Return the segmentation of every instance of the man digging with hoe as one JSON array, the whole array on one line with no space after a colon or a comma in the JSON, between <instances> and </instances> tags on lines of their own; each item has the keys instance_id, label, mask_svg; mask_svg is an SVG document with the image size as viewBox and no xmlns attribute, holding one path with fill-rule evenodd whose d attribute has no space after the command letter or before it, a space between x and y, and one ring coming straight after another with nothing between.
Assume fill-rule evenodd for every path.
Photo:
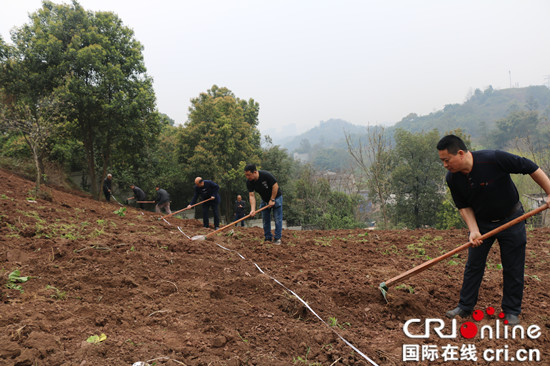
<instances>
[{"instance_id":1,"label":"man digging with hoe","mask_svg":"<svg viewBox=\"0 0 550 366\"><path fill-rule=\"evenodd\" d=\"M468 249L468 257L464 272L463 282L458 307L445 313L450 319L458 315L464 318L472 313L477 302L480 287L486 265L487 256L495 240L498 239L503 269L503 296L501 306L509 325L519 324L524 285L524 272L526 245L526 232L524 220L518 223L492 237L481 240L482 235L522 215L523 211L518 192L509 174L528 174L546 193L546 202L550 203L550 181L547 175L531 160L499 150L468 151L463 141L457 136L449 135L442 138L437 145L440 159L447 170L446 180L454 201L469 230L469 240L472 244Z\"/></svg>"}]
</instances>

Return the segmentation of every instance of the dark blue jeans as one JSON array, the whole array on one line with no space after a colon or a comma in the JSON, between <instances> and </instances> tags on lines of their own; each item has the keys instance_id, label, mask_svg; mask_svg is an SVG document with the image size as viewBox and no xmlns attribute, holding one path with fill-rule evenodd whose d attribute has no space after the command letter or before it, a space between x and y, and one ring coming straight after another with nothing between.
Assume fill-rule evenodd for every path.
<instances>
[{"instance_id":1,"label":"dark blue jeans","mask_svg":"<svg viewBox=\"0 0 550 366\"><path fill-rule=\"evenodd\" d=\"M273 207L262 211L263 226L264 232L264 236L266 240L271 240L273 239L271 231L271 211L273 211L274 218L275 224L275 231L274 240L281 239L282 233L283 211L283 195L275 199L275 203ZM260 207L261 208L268 204L262 200Z\"/></svg>"},{"instance_id":2,"label":"dark blue jeans","mask_svg":"<svg viewBox=\"0 0 550 366\"><path fill-rule=\"evenodd\" d=\"M207 228L209 227L209 209L211 206L213 211L214 217L214 226L215 228L219 228L219 205L216 199L202 204L203 216L203 226Z\"/></svg>"},{"instance_id":3,"label":"dark blue jeans","mask_svg":"<svg viewBox=\"0 0 550 366\"><path fill-rule=\"evenodd\" d=\"M526 235L525 222L523 221L483 241L482 245L474 248L470 247L468 253L468 258L464 273L463 283L460 295L459 307L467 311L473 311L478 299L479 290L486 266L487 257L494 242L498 239L503 270L503 294L501 306L504 314L520 315L524 284L524 272L526 245ZM511 216L499 222L490 222L478 221L478 226L482 235L522 215L524 212L522 208Z\"/></svg>"},{"instance_id":4,"label":"dark blue jeans","mask_svg":"<svg viewBox=\"0 0 550 366\"><path fill-rule=\"evenodd\" d=\"M245 215L244 213L240 213L236 212L235 215L235 221L236 221L244 217ZM244 220L240 222L241 227L244 227L244 221L246 220ZM234 225L237 226L238 226L239 223L238 223L236 224Z\"/></svg>"}]
</instances>

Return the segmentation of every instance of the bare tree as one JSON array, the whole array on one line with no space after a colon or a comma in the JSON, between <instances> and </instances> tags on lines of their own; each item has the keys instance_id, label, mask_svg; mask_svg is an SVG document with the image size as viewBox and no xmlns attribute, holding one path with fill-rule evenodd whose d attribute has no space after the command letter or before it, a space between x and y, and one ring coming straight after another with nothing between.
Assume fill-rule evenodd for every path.
<instances>
[{"instance_id":1,"label":"bare tree","mask_svg":"<svg viewBox=\"0 0 550 366\"><path fill-rule=\"evenodd\" d=\"M386 204L390 194L390 184L392 164L391 161L391 145L388 138L385 135L385 129L382 127L373 127L367 126L366 142L361 136L356 141L349 133L345 133L346 140L348 151L361 170L365 179L369 196L373 203L379 205L382 214L384 225L387 226L390 220Z\"/></svg>"},{"instance_id":2,"label":"bare tree","mask_svg":"<svg viewBox=\"0 0 550 366\"><path fill-rule=\"evenodd\" d=\"M58 121L58 104L54 98L46 98L42 99L34 105L30 105L22 102L17 102L10 98L4 97L0 107L0 125L3 129L20 133L31 150L36 169L35 190L37 194L40 189L40 185L45 182L44 175L44 159L47 155L50 136L54 133L55 122Z\"/></svg>"}]
</instances>

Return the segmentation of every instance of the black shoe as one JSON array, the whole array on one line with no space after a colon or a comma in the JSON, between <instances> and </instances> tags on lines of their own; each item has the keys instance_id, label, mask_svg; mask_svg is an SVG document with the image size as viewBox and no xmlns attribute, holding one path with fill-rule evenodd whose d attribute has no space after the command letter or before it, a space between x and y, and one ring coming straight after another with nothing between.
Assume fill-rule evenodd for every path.
<instances>
[{"instance_id":1,"label":"black shoe","mask_svg":"<svg viewBox=\"0 0 550 366\"><path fill-rule=\"evenodd\" d=\"M266 238L265 237L264 242L272 242L272 238Z\"/></svg>"},{"instance_id":2,"label":"black shoe","mask_svg":"<svg viewBox=\"0 0 550 366\"><path fill-rule=\"evenodd\" d=\"M517 315L509 314L505 314L505 318L504 319L508 321L508 325L518 325L520 322L519 318Z\"/></svg>"},{"instance_id":3,"label":"black shoe","mask_svg":"<svg viewBox=\"0 0 550 366\"><path fill-rule=\"evenodd\" d=\"M467 311L457 306L456 308L447 312L446 315L449 318L455 318L457 315L463 318L465 318L471 315L472 313L472 311Z\"/></svg>"}]
</instances>

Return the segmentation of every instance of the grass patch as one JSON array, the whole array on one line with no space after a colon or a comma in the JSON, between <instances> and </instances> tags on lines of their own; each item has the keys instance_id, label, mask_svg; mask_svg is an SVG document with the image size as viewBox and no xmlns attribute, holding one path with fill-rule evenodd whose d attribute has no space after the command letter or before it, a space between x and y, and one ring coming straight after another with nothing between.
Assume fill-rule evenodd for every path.
<instances>
[{"instance_id":1,"label":"grass patch","mask_svg":"<svg viewBox=\"0 0 550 366\"><path fill-rule=\"evenodd\" d=\"M397 286L396 287L397 290L402 290L411 294L413 294L415 290L413 289L415 288L409 285L401 284Z\"/></svg>"},{"instance_id":2,"label":"grass patch","mask_svg":"<svg viewBox=\"0 0 550 366\"><path fill-rule=\"evenodd\" d=\"M67 293L66 291L62 291L55 287L48 285L46 287L47 290L53 290L54 292L50 297L57 300L65 300L66 298Z\"/></svg>"}]
</instances>

